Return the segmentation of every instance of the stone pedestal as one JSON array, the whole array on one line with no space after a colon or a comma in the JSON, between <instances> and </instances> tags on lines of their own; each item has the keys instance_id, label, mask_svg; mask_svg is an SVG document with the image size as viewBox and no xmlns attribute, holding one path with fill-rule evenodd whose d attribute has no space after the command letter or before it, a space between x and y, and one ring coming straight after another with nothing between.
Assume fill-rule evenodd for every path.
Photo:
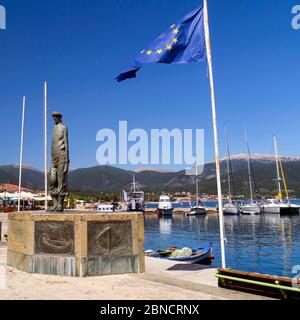
<instances>
[{"instance_id":1,"label":"stone pedestal","mask_svg":"<svg viewBox=\"0 0 300 320\"><path fill-rule=\"evenodd\" d=\"M30 212L10 213L8 219L8 265L30 273L34 273L67 276L94 276L144 272L145 268L144 247L144 219L142 213L123 213L101 214L91 212L67 211L62 214L39 212Z\"/></svg>"}]
</instances>

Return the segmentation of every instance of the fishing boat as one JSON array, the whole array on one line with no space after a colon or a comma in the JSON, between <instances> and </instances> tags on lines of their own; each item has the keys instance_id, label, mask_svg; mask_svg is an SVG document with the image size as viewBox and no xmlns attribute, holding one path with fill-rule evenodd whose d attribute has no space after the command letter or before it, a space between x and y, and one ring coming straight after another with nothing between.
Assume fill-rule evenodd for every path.
<instances>
[{"instance_id":1,"label":"fishing boat","mask_svg":"<svg viewBox=\"0 0 300 320\"><path fill-rule=\"evenodd\" d=\"M123 191L124 195L124 200L126 204L126 211L139 211L144 212L145 208L144 192L139 190L139 186L136 182L135 179L135 175L133 175L133 180L130 192Z\"/></svg>"},{"instance_id":2,"label":"fishing boat","mask_svg":"<svg viewBox=\"0 0 300 320\"><path fill-rule=\"evenodd\" d=\"M231 159L230 155L229 146L226 127L225 129L225 137L227 152L228 157L227 158L227 172L228 180L227 178L228 186L228 203L223 204L223 214L226 215L239 215L240 211L240 207L239 204L232 201L232 194L231 194L233 178L232 173Z\"/></svg>"},{"instance_id":3,"label":"fishing boat","mask_svg":"<svg viewBox=\"0 0 300 320\"><path fill-rule=\"evenodd\" d=\"M179 262L184 262L196 264L211 264L213 259L214 259L213 254L213 250L212 245L205 247L200 247L195 249L185 248L179 249L176 247L172 247L165 250L149 250L145 251L146 256L162 259Z\"/></svg>"},{"instance_id":4,"label":"fishing boat","mask_svg":"<svg viewBox=\"0 0 300 320\"><path fill-rule=\"evenodd\" d=\"M286 300L300 300L300 279L293 279L285 277L281 277L256 273L238 271L236 270L219 268L217 272L218 283L219 287L258 295L265 296L277 299Z\"/></svg>"},{"instance_id":5,"label":"fishing boat","mask_svg":"<svg viewBox=\"0 0 300 320\"><path fill-rule=\"evenodd\" d=\"M261 209L257 202L254 202L253 195L253 185L251 161L250 151L247 134L247 130L245 128L245 141L248 155L247 164L248 178L250 198L250 202L248 203L244 203L241 207L241 213L246 214L259 214L261 213Z\"/></svg>"},{"instance_id":6,"label":"fishing boat","mask_svg":"<svg viewBox=\"0 0 300 320\"><path fill-rule=\"evenodd\" d=\"M300 211L300 206L290 203L288 190L285 178L281 157L279 157L278 151L277 140L274 134L273 139L275 152L276 164L277 179L274 180L277 182L278 192L276 199L270 199L266 200L262 203L261 208L262 212L267 213L277 214L284 215L298 215ZM282 191L281 182L283 181L285 191L286 195L286 199L284 202L282 195Z\"/></svg>"},{"instance_id":7,"label":"fishing boat","mask_svg":"<svg viewBox=\"0 0 300 320\"><path fill-rule=\"evenodd\" d=\"M187 217L188 216L200 215L204 215L206 214L206 210L204 206L202 204L201 206L201 201L199 201L199 196L198 179L198 167L196 162L195 174L195 178L196 196L196 205L193 206L191 201L190 211L186 212Z\"/></svg>"},{"instance_id":8,"label":"fishing boat","mask_svg":"<svg viewBox=\"0 0 300 320\"><path fill-rule=\"evenodd\" d=\"M160 196L159 201L158 207L157 210L158 215L167 216L169 216L173 214L173 211L174 209L169 196L164 194Z\"/></svg>"}]
</instances>

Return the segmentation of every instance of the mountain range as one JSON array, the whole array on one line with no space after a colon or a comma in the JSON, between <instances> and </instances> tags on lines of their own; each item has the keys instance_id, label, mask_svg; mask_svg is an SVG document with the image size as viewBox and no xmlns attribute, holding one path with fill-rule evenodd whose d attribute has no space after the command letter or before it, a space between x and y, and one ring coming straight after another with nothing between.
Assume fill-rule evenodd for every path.
<instances>
[{"instance_id":1,"label":"mountain range","mask_svg":"<svg viewBox=\"0 0 300 320\"><path fill-rule=\"evenodd\" d=\"M95 167L75 169L69 172L68 181L70 191L91 192L119 192L123 189L128 190L131 184L133 174L141 189L147 192L162 192L189 191L193 192L195 189L195 177L186 175L185 171L171 172L148 169L141 170L137 172L122 169L110 166L95 166ZM276 194L276 167L274 155L261 155L255 154L251 156L255 183L255 189L262 195L267 195ZM231 156L232 176L234 183L234 193L247 196L248 192L247 175L247 155L241 154ZM300 157L281 157L289 191L292 196L300 196ZM216 194L216 185L215 162L209 162L204 165L204 169L201 175L199 175L199 188L201 193ZM44 176L43 172L29 166L24 166L22 175L23 187L35 190L38 189L42 190L44 185ZM0 184L9 183L18 184L19 167L15 165L0 166ZM223 193L227 193L227 158L221 159L221 174Z\"/></svg>"}]
</instances>

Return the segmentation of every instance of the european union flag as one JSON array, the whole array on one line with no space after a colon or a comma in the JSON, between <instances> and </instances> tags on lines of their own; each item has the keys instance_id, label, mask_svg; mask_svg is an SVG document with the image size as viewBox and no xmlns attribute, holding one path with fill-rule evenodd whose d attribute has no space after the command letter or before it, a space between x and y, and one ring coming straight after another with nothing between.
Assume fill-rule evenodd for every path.
<instances>
[{"instance_id":1,"label":"european union flag","mask_svg":"<svg viewBox=\"0 0 300 320\"><path fill-rule=\"evenodd\" d=\"M203 5L187 15L182 19L176 23L172 24L166 32L162 34L146 48L142 50L128 69L123 72L116 78L118 82L131 78L135 78L138 70L146 64L163 63L170 64L174 63L178 64L182 64L195 62L206 61L206 50L204 24L204 20Z\"/></svg>"}]
</instances>

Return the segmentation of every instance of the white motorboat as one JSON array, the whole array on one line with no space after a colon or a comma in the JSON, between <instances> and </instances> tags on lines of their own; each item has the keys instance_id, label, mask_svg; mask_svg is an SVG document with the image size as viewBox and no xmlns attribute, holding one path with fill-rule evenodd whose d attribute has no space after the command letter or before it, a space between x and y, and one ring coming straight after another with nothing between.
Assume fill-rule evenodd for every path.
<instances>
[{"instance_id":1,"label":"white motorboat","mask_svg":"<svg viewBox=\"0 0 300 320\"><path fill-rule=\"evenodd\" d=\"M158 212L158 215L169 216L173 214L173 211L174 209L169 196L164 194L160 196L157 212Z\"/></svg>"}]
</instances>

